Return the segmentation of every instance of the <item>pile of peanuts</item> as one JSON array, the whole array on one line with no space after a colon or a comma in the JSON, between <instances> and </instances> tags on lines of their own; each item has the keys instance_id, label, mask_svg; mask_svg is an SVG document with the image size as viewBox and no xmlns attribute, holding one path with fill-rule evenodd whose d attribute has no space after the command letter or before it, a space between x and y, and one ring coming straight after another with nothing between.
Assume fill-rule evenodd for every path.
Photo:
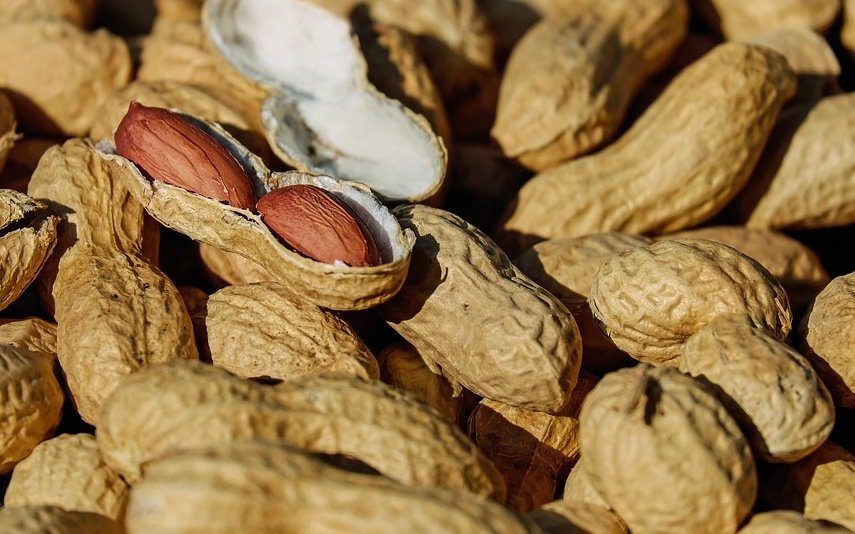
<instances>
[{"instance_id":1,"label":"pile of peanuts","mask_svg":"<svg viewBox=\"0 0 855 534\"><path fill-rule=\"evenodd\" d=\"M855 0L3 0L0 17L0 533L450 532L455 533L844 533L855 528L855 123Z\"/></svg>"}]
</instances>

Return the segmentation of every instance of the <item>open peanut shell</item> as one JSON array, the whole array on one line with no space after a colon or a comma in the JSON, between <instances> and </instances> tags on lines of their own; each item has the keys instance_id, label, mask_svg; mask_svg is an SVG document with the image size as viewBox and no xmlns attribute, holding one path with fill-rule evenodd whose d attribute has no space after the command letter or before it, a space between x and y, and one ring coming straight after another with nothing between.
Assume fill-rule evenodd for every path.
<instances>
[{"instance_id":1,"label":"open peanut shell","mask_svg":"<svg viewBox=\"0 0 855 534\"><path fill-rule=\"evenodd\" d=\"M116 154L114 144L107 139L98 145L104 159L113 166L128 188L150 215L165 225L196 240L252 259L267 270L276 280L288 286L293 292L322 307L338 310L355 310L368 308L390 299L400 288L406 278L415 239L411 231L402 230L397 220L364 186L324 176L295 172L271 173L258 158L219 126L187 115L181 116L218 140L243 167L252 181L257 199L272 190L295 184L309 184L327 190L355 212L375 239L383 263L370 267L351 267L342 263L328 264L309 259L291 250L272 233L256 213L224 204L181 188L146 178L132 162Z\"/></svg>"},{"instance_id":2,"label":"open peanut shell","mask_svg":"<svg viewBox=\"0 0 855 534\"><path fill-rule=\"evenodd\" d=\"M427 120L399 102L384 95L368 81L366 61L352 34L351 23L329 11L301 0L211 0L205 4L203 19L208 37L221 55L243 75L267 90L270 95L262 106L261 117L269 143L278 156L298 169L364 183L386 200L418 202L431 198L441 192L446 172L447 153L442 141L432 130Z\"/></svg>"}]
</instances>

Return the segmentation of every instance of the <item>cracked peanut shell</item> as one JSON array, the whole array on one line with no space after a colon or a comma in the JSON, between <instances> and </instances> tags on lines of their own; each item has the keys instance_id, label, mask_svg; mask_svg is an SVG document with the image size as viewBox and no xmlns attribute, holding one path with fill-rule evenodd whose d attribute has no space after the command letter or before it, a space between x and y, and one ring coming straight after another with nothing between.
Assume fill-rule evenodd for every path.
<instances>
[{"instance_id":1,"label":"cracked peanut shell","mask_svg":"<svg viewBox=\"0 0 855 534\"><path fill-rule=\"evenodd\" d=\"M677 366L686 340L698 331L722 316L744 316L756 327L778 340L786 339L791 327L792 315L785 291L769 272L753 259L728 246L708 240L687 238L659 241L647 247L631 249L612 257L598 272L594 280L589 301L594 317L616 345L638 360L649 364Z\"/></svg>"},{"instance_id":2,"label":"cracked peanut shell","mask_svg":"<svg viewBox=\"0 0 855 534\"><path fill-rule=\"evenodd\" d=\"M581 444L590 481L634 533L709 533L734 532L753 507L757 491L757 474L749 446L737 425L711 390L700 382L669 368L655 368L642 364L634 368L617 371L604 377L584 401L581 416Z\"/></svg>"},{"instance_id":3,"label":"cracked peanut shell","mask_svg":"<svg viewBox=\"0 0 855 534\"><path fill-rule=\"evenodd\" d=\"M415 205L396 208L395 213L403 227L415 233L416 241L408 280L396 297L381 307L380 312L387 323L415 347L433 371L483 397L521 408L555 413L564 406L575 384L581 361L581 342L578 329L572 316L558 300L522 274L487 236L455 215L441 210Z\"/></svg>"}]
</instances>

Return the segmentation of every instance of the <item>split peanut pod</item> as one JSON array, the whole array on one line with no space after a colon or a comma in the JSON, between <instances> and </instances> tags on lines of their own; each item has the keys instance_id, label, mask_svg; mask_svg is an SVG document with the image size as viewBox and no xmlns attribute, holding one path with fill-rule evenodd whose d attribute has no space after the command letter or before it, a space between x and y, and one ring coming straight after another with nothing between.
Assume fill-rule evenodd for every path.
<instances>
[{"instance_id":1,"label":"split peanut pod","mask_svg":"<svg viewBox=\"0 0 855 534\"><path fill-rule=\"evenodd\" d=\"M566 163L538 175L524 185L510 206L499 232L498 242L509 252L518 253L542 239L575 237L597 232L618 231L643 234L672 232L695 225L715 215L739 192L750 176L782 105L795 92L795 77L783 56L767 48L737 43L727 43L717 47L680 73L656 101L619 140L596 154Z\"/></svg>"},{"instance_id":2,"label":"split peanut pod","mask_svg":"<svg viewBox=\"0 0 855 534\"><path fill-rule=\"evenodd\" d=\"M105 464L94 437L88 434L64 435L40 443L27 458L16 466L4 498L4 506L57 506L69 511L96 513L118 521L124 511L128 488L117 472Z\"/></svg>"},{"instance_id":3,"label":"split peanut pod","mask_svg":"<svg viewBox=\"0 0 855 534\"><path fill-rule=\"evenodd\" d=\"M242 377L291 380L315 374L335 372L375 379L379 377L378 365L370 351L345 321L300 298L278 282L226 287L208 297L206 322L209 347L214 365Z\"/></svg>"},{"instance_id":4,"label":"split peanut pod","mask_svg":"<svg viewBox=\"0 0 855 534\"><path fill-rule=\"evenodd\" d=\"M271 174L255 156L217 125L163 110L157 114L159 118L136 130L149 144L146 152L136 148L126 155L153 163L145 176L131 160L115 154L117 148L106 142L101 144L103 158L121 177L149 214L165 225L194 239L224 250L240 254L257 262L275 279L315 304L332 309L364 309L389 299L400 287L406 276L413 239L411 233L402 230L392 214L364 187L326 177L293 172ZM296 238L308 237L312 230L323 229L332 241L306 240L314 245L348 250L352 240L362 232L365 242L373 240L377 248L378 265L352 267L341 261L326 264L289 249L267 226L279 219L302 221L302 235L298 224ZM297 195L297 202L264 206L263 197L271 191L291 186L320 188L326 197L334 197L334 205L348 216L332 214L323 206L311 206L305 196ZM161 150L170 150L169 168L162 168L156 154ZM173 128L189 133L192 140L173 145L176 134ZM258 213L239 207L251 204L250 197L259 199ZM281 237L298 250L301 242L289 234ZM228 162L225 166L213 164L210 151L217 152L219 161ZM205 195L213 195L229 203L220 202ZM365 263L373 263L374 257L369 257Z\"/></svg>"},{"instance_id":5,"label":"split peanut pod","mask_svg":"<svg viewBox=\"0 0 855 534\"><path fill-rule=\"evenodd\" d=\"M217 49L241 74L256 82L270 93L261 110L262 121L271 146L280 158L301 170L333 176L366 184L379 196L392 200L422 201L439 193L443 185L447 160L446 150L425 119L411 111L402 104L383 95L368 80L365 59L351 37L351 24L329 11L301 0L212 0L205 4L205 21L209 37ZM287 53L292 49L301 49L301 54Z\"/></svg>"},{"instance_id":6,"label":"split peanut pod","mask_svg":"<svg viewBox=\"0 0 855 534\"><path fill-rule=\"evenodd\" d=\"M804 352L829 389L838 407L855 409L855 361L852 357L852 348L855 341L855 273L836 278L818 295L802 322L799 334Z\"/></svg>"},{"instance_id":7,"label":"split peanut pod","mask_svg":"<svg viewBox=\"0 0 855 534\"><path fill-rule=\"evenodd\" d=\"M11 190L0 189L0 311L17 299L37 276L55 247L59 218L52 214L44 204L25 195Z\"/></svg>"},{"instance_id":8,"label":"split peanut pod","mask_svg":"<svg viewBox=\"0 0 855 534\"><path fill-rule=\"evenodd\" d=\"M17 111L18 121L28 130L41 133L80 136L88 132L100 105L113 91L129 82L131 74L131 59L124 41L102 29L89 34L67 22L58 20L39 20L7 24L0 35L0 55L5 58L0 67L0 86L10 89Z\"/></svg>"},{"instance_id":9,"label":"split peanut pod","mask_svg":"<svg viewBox=\"0 0 855 534\"><path fill-rule=\"evenodd\" d=\"M718 388L720 400L739 423L757 455L764 460L772 462L793 462L811 453L829 437L835 421L834 404L828 391L806 358L784 344L751 325L746 317L722 317L689 338L684 347L679 366L680 371L707 381Z\"/></svg>"},{"instance_id":10,"label":"split peanut pod","mask_svg":"<svg viewBox=\"0 0 855 534\"><path fill-rule=\"evenodd\" d=\"M524 534L533 531L529 524L501 506L482 497L446 489L409 487L381 477L349 472L335 468L300 450L266 443L249 441L222 445L215 448L171 454L155 460L145 466L142 480L132 487L125 524L129 533L235 532L240 531L307 533L347 531L358 532L461 532L482 534Z\"/></svg>"},{"instance_id":11,"label":"split peanut pod","mask_svg":"<svg viewBox=\"0 0 855 534\"><path fill-rule=\"evenodd\" d=\"M744 316L756 327L778 340L786 339L791 327L792 317L785 291L775 279L757 262L726 245L701 239L676 239L657 242L647 247L631 249L612 257L596 275L589 300L594 317L616 345L637 360L651 364L676 366L687 339L718 318L725 316Z\"/></svg>"},{"instance_id":12,"label":"split peanut pod","mask_svg":"<svg viewBox=\"0 0 855 534\"><path fill-rule=\"evenodd\" d=\"M250 382L208 365L184 363L173 363L149 368L127 378L106 403L99 419L97 439L107 463L118 470L129 481L139 481L143 464L165 453L211 447L212 440L222 444L243 439L260 439L293 445L317 453L351 457L402 483L417 486L447 487L493 497L500 501L504 498L504 483L493 466L463 434L434 411L415 399L380 383L346 376L310 377L272 387Z\"/></svg>"},{"instance_id":13,"label":"split peanut pod","mask_svg":"<svg viewBox=\"0 0 855 534\"><path fill-rule=\"evenodd\" d=\"M91 534L96 532L100 534L121 534L125 531L120 524L107 517L98 514L87 512L67 511L59 507L47 505L43 506L7 506L0 509L0 531L18 534Z\"/></svg>"},{"instance_id":14,"label":"split peanut pod","mask_svg":"<svg viewBox=\"0 0 855 534\"><path fill-rule=\"evenodd\" d=\"M713 27L719 29L728 39L738 39L785 28L802 28L822 32L829 28L834 21L840 9L840 0L754 0L750 2L742 2L738 0L693 0L693 6Z\"/></svg>"},{"instance_id":15,"label":"split peanut pod","mask_svg":"<svg viewBox=\"0 0 855 534\"><path fill-rule=\"evenodd\" d=\"M547 17L526 34L513 51L502 81L495 123L491 132L507 156L516 159L531 169L544 170L589 152L612 139L620 127L630 103L638 90L650 77L665 66L671 55L686 35L689 15L685 0L613 0L606 2L578 2L577 9L567 9L555 17Z\"/></svg>"},{"instance_id":16,"label":"split peanut pod","mask_svg":"<svg viewBox=\"0 0 855 534\"><path fill-rule=\"evenodd\" d=\"M417 205L396 207L395 213L402 226L417 235L409 277L400 292L379 310L386 322L415 347L433 371L483 397L526 409L555 413L564 406L575 384L581 361L581 340L573 317L557 299L535 284L513 266L501 250L484 234L458 217L444 211Z\"/></svg>"},{"instance_id":17,"label":"split peanut pod","mask_svg":"<svg viewBox=\"0 0 855 534\"><path fill-rule=\"evenodd\" d=\"M11 345L1 344L0 349L0 418L5 422L0 429L0 473L7 473L21 460L28 456L37 445L52 433L59 422L64 398L62 390L54 374L55 355L49 353L33 351Z\"/></svg>"},{"instance_id":18,"label":"split peanut pod","mask_svg":"<svg viewBox=\"0 0 855 534\"><path fill-rule=\"evenodd\" d=\"M653 368L643 364L634 368L617 371L604 377L584 401L581 416L581 445L590 481L634 533L656 533L681 532L708 533L734 532L753 507L757 491L757 479L754 462L748 444L734 421L710 389L694 379L669 368Z\"/></svg>"}]
</instances>

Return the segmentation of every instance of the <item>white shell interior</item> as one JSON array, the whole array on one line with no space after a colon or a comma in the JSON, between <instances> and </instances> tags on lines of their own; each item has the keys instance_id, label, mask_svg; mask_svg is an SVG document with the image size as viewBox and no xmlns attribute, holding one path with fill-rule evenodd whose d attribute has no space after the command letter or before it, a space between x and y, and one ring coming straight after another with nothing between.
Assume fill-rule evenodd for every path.
<instances>
[{"instance_id":1,"label":"white shell interior","mask_svg":"<svg viewBox=\"0 0 855 534\"><path fill-rule=\"evenodd\" d=\"M300 0L209 0L204 10L209 37L219 52L243 74L269 87L273 93L262 109L262 119L271 139L285 155L314 172L365 183L381 196L394 200L419 199L434 191L444 176L446 159L441 143L425 121L396 101L383 96L367 83L364 59L359 52L348 22L321 8Z\"/></svg>"}]
</instances>

